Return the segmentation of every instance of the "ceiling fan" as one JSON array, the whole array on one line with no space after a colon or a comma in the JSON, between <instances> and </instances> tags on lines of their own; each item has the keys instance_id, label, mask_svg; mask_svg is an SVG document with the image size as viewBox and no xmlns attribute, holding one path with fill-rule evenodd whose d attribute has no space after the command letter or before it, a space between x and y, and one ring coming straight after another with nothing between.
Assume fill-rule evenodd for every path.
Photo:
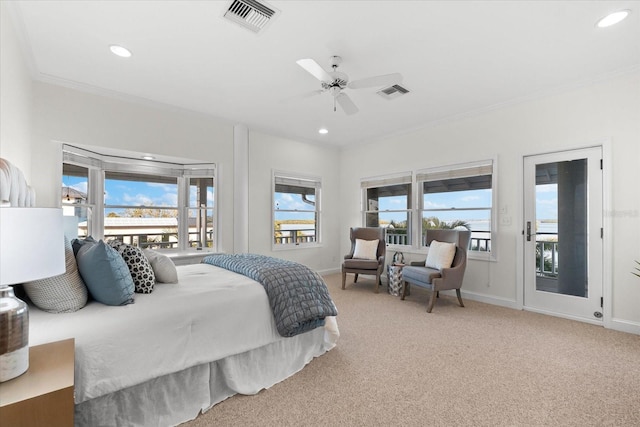
<instances>
[{"instance_id":1,"label":"ceiling fan","mask_svg":"<svg viewBox=\"0 0 640 427\"><path fill-rule=\"evenodd\" d=\"M306 58L295 62L321 82L322 89L309 93L304 97L319 94L325 92L329 92L334 98L334 111L336 111L336 101L340 106L347 115L356 114L359 110L348 95L342 91L347 88L354 89L388 86L402 82L402 75L399 73L395 73L370 77L362 79L356 80L350 82L348 75L336 70L342 61L341 56L330 56L330 64L333 71L327 72L314 59Z\"/></svg>"}]
</instances>

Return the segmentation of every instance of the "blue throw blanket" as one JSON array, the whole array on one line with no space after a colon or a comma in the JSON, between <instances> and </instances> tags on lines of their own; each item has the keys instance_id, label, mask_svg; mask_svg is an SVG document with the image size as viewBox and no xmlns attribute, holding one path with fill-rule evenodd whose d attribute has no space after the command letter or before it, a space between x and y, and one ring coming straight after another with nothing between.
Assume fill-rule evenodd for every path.
<instances>
[{"instance_id":1,"label":"blue throw blanket","mask_svg":"<svg viewBox=\"0 0 640 427\"><path fill-rule=\"evenodd\" d=\"M253 254L216 254L205 257L201 262L224 268L246 276L253 279L262 284L266 292L275 318L277 329L281 336L288 337L294 336L324 325L324 317L337 315L337 310L330 296L324 280L315 272L302 264L294 262L276 258Z\"/></svg>"}]
</instances>

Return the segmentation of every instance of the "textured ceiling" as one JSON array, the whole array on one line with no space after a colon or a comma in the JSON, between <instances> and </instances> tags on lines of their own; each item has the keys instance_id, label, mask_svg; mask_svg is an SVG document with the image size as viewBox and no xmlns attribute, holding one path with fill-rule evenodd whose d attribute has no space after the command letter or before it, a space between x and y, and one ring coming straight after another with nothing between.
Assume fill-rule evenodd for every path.
<instances>
[{"instance_id":1,"label":"textured ceiling","mask_svg":"<svg viewBox=\"0 0 640 427\"><path fill-rule=\"evenodd\" d=\"M277 135L339 146L370 141L458 116L549 93L639 68L640 61L640 1L268 1L281 12L260 35L222 18L230 1L26 1L6 2L22 36L35 79L56 84L197 111ZM320 89L320 83L295 63L300 58L313 58L329 71L329 56L342 55L341 71L347 73L351 80L397 72L403 74L403 85L412 92L394 100L386 100L375 93L378 88L345 90L360 110L355 116L333 111L333 98L327 93L302 99L297 96ZM619 25L605 29L595 28L595 22L610 11L630 8L633 14ZM134 52L132 58L122 59L109 53L109 44L121 44ZM329 129L327 136L316 133L321 126Z\"/></svg>"}]
</instances>

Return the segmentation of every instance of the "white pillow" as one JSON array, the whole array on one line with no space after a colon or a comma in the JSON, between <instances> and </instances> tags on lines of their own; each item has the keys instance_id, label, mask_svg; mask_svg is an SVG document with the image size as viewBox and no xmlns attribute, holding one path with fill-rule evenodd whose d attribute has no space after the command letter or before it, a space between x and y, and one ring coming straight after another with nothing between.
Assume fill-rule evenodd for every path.
<instances>
[{"instance_id":1,"label":"white pillow","mask_svg":"<svg viewBox=\"0 0 640 427\"><path fill-rule=\"evenodd\" d=\"M456 247L455 243L449 243L433 240L430 245L425 263L425 267L433 268L439 270L451 267L455 255Z\"/></svg>"},{"instance_id":2,"label":"white pillow","mask_svg":"<svg viewBox=\"0 0 640 427\"><path fill-rule=\"evenodd\" d=\"M377 248L379 243L379 239L373 240L368 240L356 239L355 248L353 256L354 259L377 260Z\"/></svg>"},{"instance_id":3,"label":"white pillow","mask_svg":"<svg viewBox=\"0 0 640 427\"><path fill-rule=\"evenodd\" d=\"M144 255L146 256L150 263L154 273L156 281L162 283L177 283L178 281L177 271L175 265L171 259L167 256L158 252L148 249L144 249Z\"/></svg>"}]
</instances>

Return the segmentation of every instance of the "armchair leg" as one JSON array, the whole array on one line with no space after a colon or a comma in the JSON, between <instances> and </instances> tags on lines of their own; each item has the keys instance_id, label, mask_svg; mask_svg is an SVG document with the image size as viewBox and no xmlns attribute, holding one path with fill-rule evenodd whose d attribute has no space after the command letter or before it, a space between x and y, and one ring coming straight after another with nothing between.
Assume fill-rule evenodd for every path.
<instances>
[{"instance_id":1,"label":"armchair leg","mask_svg":"<svg viewBox=\"0 0 640 427\"><path fill-rule=\"evenodd\" d=\"M356 283L358 279L358 273L355 273L354 276L354 283Z\"/></svg>"},{"instance_id":2,"label":"armchair leg","mask_svg":"<svg viewBox=\"0 0 640 427\"><path fill-rule=\"evenodd\" d=\"M346 273L343 269L342 274L342 287L343 291L345 289Z\"/></svg>"},{"instance_id":3,"label":"armchair leg","mask_svg":"<svg viewBox=\"0 0 640 427\"><path fill-rule=\"evenodd\" d=\"M464 306L463 302L461 298L461 293L460 289L456 289L456 293L459 303L461 307L465 307Z\"/></svg>"},{"instance_id":4,"label":"armchair leg","mask_svg":"<svg viewBox=\"0 0 640 427\"><path fill-rule=\"evenodd\" d=\"M374 285L374 291L375 293L379 293L379 287L381 282L380 281L380 274L379 271L376 275L376 279Z\"/></svg>"},{"instance_id":5,"label":"armchair leg","mask_svg":"<svg viewBox=\"0 0 640 427\"><path fill-rule=\"evenodd\" d=\"M408 286L408 283L405 281L402 282L402 287L400 297L401 295L401 300L404 300L405 298L406 293L405 293Z\"/></svg>"},{"instance_id":6,"label":"armchair leg","mask_svg":"<svg viewBox=\"0 0 640 427\"><path fill-rule=\"evenodd\" d=\"M438 291L432 291L427 309L427 313L431 313L434 305L437 292Z\"/></svg>"}]
</instances>

